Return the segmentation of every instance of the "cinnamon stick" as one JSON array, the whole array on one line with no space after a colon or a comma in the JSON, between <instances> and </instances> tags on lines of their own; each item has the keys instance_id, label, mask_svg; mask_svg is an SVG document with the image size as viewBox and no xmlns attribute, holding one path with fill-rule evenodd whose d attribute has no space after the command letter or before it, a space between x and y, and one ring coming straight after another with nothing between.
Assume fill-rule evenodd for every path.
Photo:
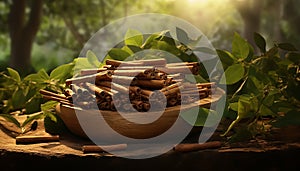
<instances>
[{"instance_id":1,"label":"cinnamon stick","mask_svg":"<svg viewBox=\"0 0 300 171\"><path fill-rule=\"evenodd\" d=\"M58 101L56 102L61 102L70 103L67 99L54 96L44 95L42 95L44 99L49 100Z\"/></svg>"},{"instance_id":2,"label":"cinnamon stick","mask_svg":"<svg viewBox=\"0 0 300 171\"><path fill-rule=\"evenodd\" d=\"M76 83L91 82L95 82L101 80L111 80L111 78L112 72L108 71L103 71L95 74L89 75L67 79L65 83L67 84L65 85L69 85L73 83L73 82Z\"/></svg>"},{"instance_id":3,"label":"cinnamon stick","mask_svg":"<svg viewBox=\"0 0 300 171\"><path fill-rule=\"evenodd\" d=\"M177 62L173 63L169 63L165 65L168 66L187 66L185 65L190 66L199 66L201 65L197 62Z\"/></svg>"},{"instance_id":4,"label":"cinnamon stick","mask_svg":"<svg viewBox=\"0 0 300 171\"><path fill-rule=\"evenodd\" d=\"M55 135L51 136L50 135L48 136L20 136L16 137L16 144L28 144L39 143L52 142L59 141L59 135Z\"/></svg>"},{"instance_id":5,"label":"cinnamon stick","mask_svg":"<svg viewBox=\"0 0 300 171\"><path fill-rule=\"evenodd\" d=\"M83 153L90 153L105 152L114 151L125 150L127 148L127 144L116 144L114 145L103 145L99 146L95 145L83 145L82 148Z\"/></svg>"},{"instance_id":6,"label":"cinnamon stick","mask_svg":"<svg viewBox=\"0 0 300 171\"><path fill-rule=\"evenodd\" d=\"M119 67L120 65L123 66L142 66L145 65L141 62L137 62L139 61L136 62L130 61L120 61L111 59L107 59L106 62L107 65L111 65L115 67Z\"/></svg>"},{"instance_id":7,"label":"cinnamon stick","mask_svg":"<svg viewBox=\"0 0 300 171\"><path fill-rule=\"evenodd\" d=\"M197 83L197 87L200 88L210 88L215 87L216 83L214 82L211 82L207 83Z\"/></svg>"},{"instance_id":8,"label":"cinnamon stick","mask_svg":"<svg viewBox=\"0 0 300 171\"><path fill-rule=\"evenodd\" d=\"M143 102L138 100L134 100L130 102L132 103L134 108L138 111L142 111L143 109Z\"/></svg>"},{"instance_id":9,"label":"cinnamon stick","mask_svg":"<svg viewBox=\"0 0 300 171\"><path fill-rule=\"evenodd\" d=\"M110 87L110 88L119 92L127 93L127 94L129 93L129 89L124 86L121 85L116 83L105 81L101 81L103 82L99 82L98 85L104 86L106 87Z\"/></svg>"},{"instance_id":10,"label":"cinnamon stick","mask_svg":"<svg viewBox=\"0 0 300 171\"><path fill-rule=\"evenodd\" d=\"M197 62L181 62L177 63L173 63L167 64L167 67L173 67L184 66L188 66L188 67L192 73L192 74L197 75L200 69L200 64Z\"/></svg>"},{"instance_id":11,"label":"cinnamon stick","mask_svg":"<svg viewBox=\"0 0 300 171\"><path fill-rule=\"evenodd\" d=\"M222 145L223 144L219 141L213 141L209 142L206 142L202 144L193 143L191 144L180 144L176 145L173 149L176 151L181 152L186 152L197 151L207 149L213 149L220 148Z\"/></svg>"},{"instance_id":12,"label":"cinnamon stick","mask_svg":"<svg viewBox=\"0 0 300 171\"><path fill-rule=\"evenodd\" d=\"M168 98L167 103L168 106L175 106L176 105L178 101L176 97L170 97L172 98Z\"/></svg>"},{"instance_id":13,"label":"cinnamon stick","mask_svg":"<svg viewBox=\"0 0 300 171\"><path fill-rule=\"evenodd\" d=\"M64 90L64 94L68 99L68 97L72 97L72 96L74 93L71 89L67 88L65 89Z\"/></svg>"},{"instance_id":14,"label":"cinnamon stick","mask_svg":"<svg viewBox=\"0 0 300 171\"><path fill-rule=\"evenodd\" d=\"M99 104L97 104L99 109L104 110L110 110L111 108L111 102L109 101L105 101Z\"/></svg>"},{"instance_id":15,"label":"cinnamon stick","mask_svg":"<svg viewBox=\"0 0 300 171\"><path fill-rule=\"evenodd\" d=\"M106 91L100 88L93 84L87 82L85 83L86 85L89 89L89 90L93 92L98 96L103 98L105 96L106 92Z\"/></svg>"},{"instance_id":16,"label":"cinnamon stick","mask_svg":"<svg viewBox=\"0 0 300 171\"><path fill-rule=\"evenodd\" d=\"M95 74L101 72L105 71L108 69L106 68L94 68L90 69L83 69L80 71L80 75L82 76Z\"/></svg>"},{"instance_id":17,"label":"cinnamon stick","mask_svg":"<svg viewBox=\"0 0 300 171\"><path fill-rule=\"evenodd\" d=\"M137 86L129 86L129 90L135 94L138 95L141 93L141 88Z\"/></svg>"},{"instance_id":18,"label":"cinnamon stick","mask_svg":"<svg viewBox=\"0 0 300 171\"><path fill-rule=\"evenodd\" d=\"M120 84L127 85L129 86L130 84L135 85L136 83L136 79L138 78L131 76L124 76L116 75L112 75L111 78L112 78L112 82L118 83Z\"/></svg>"},{"instance_id":19,"label":"cinnamon stick","mask_svg":"<svg viewBox=\"0 0 300 171\"><path fill-rule=\"evenodd\" d=\"M166 80L136 80L136 85L141 87L143 88L156 89L160 89L166 86Z\"/></svg>"},{"instance_id":20,"label":"cinnamon stick","mask_svg":"<svg viewBox=\"0 0 300 171\"><path fill-rule=\"evenodd\" d=\"M171 74L167 75L167 79L169 76L169 78L178 79L184 79L184 75L179 73L175 74Z\"/></svg>"},{"instance_id":21,"label":"cinnamon stick","mask_svg":"<svg viewBox=\"0 0 300 171\"><path fill-rule=\"evenodd\" d=\"M71 87L77 95L81 96L86 97L91 95L88 90L82 87L75 84L71 84Z\"/></svg>"},{"instance_id":22,"label":"cinnamon stick","mask_svg":"<svg viewBox=\"0 0 300 171\"><path fill-rule=\"evenodd\" d=\"M109 87L98 85L96 86L99 87L101 89L105 90L107 94L109 94L111 96L116 94L119 93L118 91L114 90Z\"/></svg>"},{"instance_id":23,"label":"cinnamon stick","mask_svg":"<svg viewBox=\"0 0 300 171\"><path fill-rule=\"evenodd\" d=\"M153 66L120 66L115 69L120 70L148 70L149 69L154 71L155 67Z\"/></svg>"},{"instance_id":24,"label":"cinnamon stick","mask_svg":"<svg viewBox=\"0 0 300 171\"><path fill-rule=\"evenodd\" d=\"M151 107L149 103L147 102L143 102L143 110L147 112L150 108Z\"/></svg>"},{"instance_id":25,"label":"cinnamon stick","mask_svg":"<svg viewBox=\"0 0 300 171\"><path fill-rule=\"evenodd\" d=\"M157 72L159 73L155 73L154 79L161 80L166 80L168 78L166 73L165 73Z\"/></svg>"},{"instance_id":26,"label":"cinnamon stick","mask_svg":"<svg viewBox=\"0 0 300 171\"><path fill-rule=\"evenodd\" d=\"M147 75L147 72L144 70L114 70L113 73L115 75L122 76L126 76L133 77L138 76L142 77L142 76L146 77L145 73L145 71Z\"/></svg>"},{"instance_id":27,"label":"cinnamon stick","mask_svg":"<svg viewBox=\"0 0 300 171\"><path fill-rule=\"evenodd\" d=\"M193 67L194 66L169 66L165 67L158 67L156 68L162 72L169 74L179 74L177 73L184 74L189 74L193 73L191 71Z\"/></svg>"},{"instance_id":28,"label":"cinnamon stick","mask_svg":"<svg viewBox=\"0 0 300 171\"><path fill-rule=\"evenodd\" d=\"M141 62L146 66L150 65L155 66L165 66L167 62L166 59L162 58L158 58L160 59L151 59L139 60L137 61Z\"/></svg>"},{"instance_id":29,"label":"cinnamon stick","mask_svg":"<svg viewBox=\"0 0 300 171\"><path fill-rule=\"evenodd\" d=\"M182 86L178 86L167 90L162 93L166 96L168 96L174 94L176 94L176 96L178 92L179 94L180 90L181 88L182 90Z\"/></svg>"},{"instance_id":30,"label":"cinnamon stick","mask_svg":"<svg viewBox=\"0 0 300 171\"><path fill-rule=\"evenodd\" d=\"M60 103L68 106L74 106L74 104L70 102L63 101L59 101Z\"/></svg>"},{"instance_id":31,"label":"cinnamon stick","mask_svg":"<svg viewBox=\"0 0 300 171\"><path fill-rule=\"evenodd\" d=\"M145 89L142 89L141 92L141 96L146 99L148 100L152 99L153 101L157 100L155 101L160 101L165 97L163 93L159 91L153 91Z\"/></svg>"},{"instance_id":32,"label":"cinnamon stick","mask_svg":"<svg viewBox=\"0 0 300 171\"><path fill-rule=\"evenodd\" d=\"M182 83L181 82L177 82L177 83L169 85L170 86L165 87L160 90L162 92L170 90L177 87L181 86Z\"/></svg>"},{"instance_id":33,"label":"cinnamon stick","mask_svg":"<svg viewBox=\"0 0 300 171\"><path fill-rule=\"evenodd\" d=\"M44 95L51 96L63 99L66 99L66 96L62 94L57 94L53 92L42 89L39 90L40 94Z\"/></svg>"}]
</instances>

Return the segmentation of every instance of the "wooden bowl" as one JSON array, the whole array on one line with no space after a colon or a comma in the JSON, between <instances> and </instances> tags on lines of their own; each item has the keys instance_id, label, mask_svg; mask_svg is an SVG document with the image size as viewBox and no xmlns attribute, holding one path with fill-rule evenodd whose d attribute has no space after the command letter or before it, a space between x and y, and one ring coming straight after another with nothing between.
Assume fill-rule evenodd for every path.
<instances>
[{"instance_id":1,"label":"wooden bowl","mask_svg":"<svg viewBox=\"0 0 300 171\"><path fill-rule=\"evenodd\" d=\"M164 112L157 119L150 123L140 124L130 121L138 116L138 117L147 119L151 115L156 114L151 112L141 113L139 112L126 114L126 119L116 111L94 110L85 110L75 107L59 104L56 106L56 110L57 114L61 117L66 126L72 133L81 137L87 138L90 136L99 136L103 139L114 141L116 135L111 133L112 131L107 129L113 129L117 133L130 138L139 139L145 139L154 137L163 133L169 129L176 121L177 127L176 131L182 131L181 127L185 127L189 124L180 117L178 117L181 110L182 111L187 110L197 106L208 107L212 104L216 102L225 94L224 90L217 88L213 96L214 98L209 97L202 99L198 102L193 103L185 105L170 107L166 108ZM104 116L103 117L103 121L109 125L99 126L99 119L101 119L100 115ZM82 123L88 126L88 130L83 131L82 127ZM81 118L80 123L79 124L78 116ZM88 135L84 132L89 131Z\"/></svg>"}]
</instances>

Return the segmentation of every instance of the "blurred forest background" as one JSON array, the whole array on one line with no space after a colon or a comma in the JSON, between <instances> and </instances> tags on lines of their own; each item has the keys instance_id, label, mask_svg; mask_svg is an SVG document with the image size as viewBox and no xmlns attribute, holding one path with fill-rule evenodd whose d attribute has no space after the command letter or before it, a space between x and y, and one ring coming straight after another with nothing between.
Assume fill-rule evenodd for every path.
<instances>
[{"instance_id":1,"label":"blurred forest background","mask_svg":"<svg viewBox=\"0 0 300 171\"><path fill-rule=\"evenodd\" d=\"M97 31L102 27L117 19L131 15L143 13L160 13L172 15L184 19L188 21L200 29L211 41L216 49L230 49L234 32L238 32L251 43L253 42L252 38L253 32L258 32L267 38L268 44L271 45L275 42L288 42L294 44L297 49L300 49L300 1L298 0L153 0L149 1L131 0L74 0L70 1L64 0L0 0L0 71L5 70L9 66L25 74L36 71L44 67L46 71L50 71L57 66L71 61L76 58L86 41Z\"/></svg>"}]
</instances>

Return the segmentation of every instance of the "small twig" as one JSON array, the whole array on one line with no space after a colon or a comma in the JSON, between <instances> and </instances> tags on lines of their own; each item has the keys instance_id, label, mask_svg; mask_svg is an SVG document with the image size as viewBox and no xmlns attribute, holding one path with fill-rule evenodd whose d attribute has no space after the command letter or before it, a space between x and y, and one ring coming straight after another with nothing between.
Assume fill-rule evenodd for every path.
<instances>
[{"instance_id":1,"label":"small twig","mask_svg":"<svg viewBox=\"0 0 300 171\"><path fill-rule=\"evenodd\" d=\"M219 141L211 141L213 142L208 142L201 144L194 143L192 144L180 144L175 146L174 149L175 151L182 152L188 152L202 150L207 149L211 149L220 148L222 145L223 144Z\"/></svg>"},{"instance_id":2,"label":"small twig","mask_svg":"<svg viewBox=\"0 0 300 171\"><path fill-rule=\"evenodd\" d=\"M113 145L105 145L101 146L95 145L86 145L82 146L82 149L83 153L90 153L107 152L114 151L125 150L127 148L127 144L117 144Z\"/></svg>"}]
</instances>

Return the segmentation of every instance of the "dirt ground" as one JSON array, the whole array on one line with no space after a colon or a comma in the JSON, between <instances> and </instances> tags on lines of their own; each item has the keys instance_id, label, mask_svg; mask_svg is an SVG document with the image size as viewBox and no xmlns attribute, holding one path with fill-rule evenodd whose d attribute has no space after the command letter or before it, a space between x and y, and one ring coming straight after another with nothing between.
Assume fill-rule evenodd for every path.
<instances>
[{"instance_id":1,"label":"dirt ground","mask_svg":"<svg viewBox=\"0 0 300 171\"><path fill-rule=\"evenodd\" d=\"M87 170L95 168L99 168L99 170L189 170L260 170L288 170L297 168L300 161L300 138L299 127L291 127L275 131L273 138L268 140L258 139L245 142L229 144L224 143L220 148L212 149L207 149L196 151L183 153L172 150L162 155L153 158L136 160L117 157L107 153L94 153L86 154L82 152L81 145L92 144L89 140L80 138L68 133L59 136L59 142L39 143L35 144L17 145L15 137L19 135L18 129L14 125L0 119L0 162L1 170L20 170L26 168L32 170L44 168L49 169L60 169L65 168L69 170ZM45 131L42 122L39 122L36 130L27 132L26 135L49 135ZM128 155L142 155L146 153L156 153L160 149L151 148L142 150L130 152ZM187 141L193 142L198 136L192 133ZM223 141L215 134L211 139L217 141Z\"/></svg>"}]
</instances>

